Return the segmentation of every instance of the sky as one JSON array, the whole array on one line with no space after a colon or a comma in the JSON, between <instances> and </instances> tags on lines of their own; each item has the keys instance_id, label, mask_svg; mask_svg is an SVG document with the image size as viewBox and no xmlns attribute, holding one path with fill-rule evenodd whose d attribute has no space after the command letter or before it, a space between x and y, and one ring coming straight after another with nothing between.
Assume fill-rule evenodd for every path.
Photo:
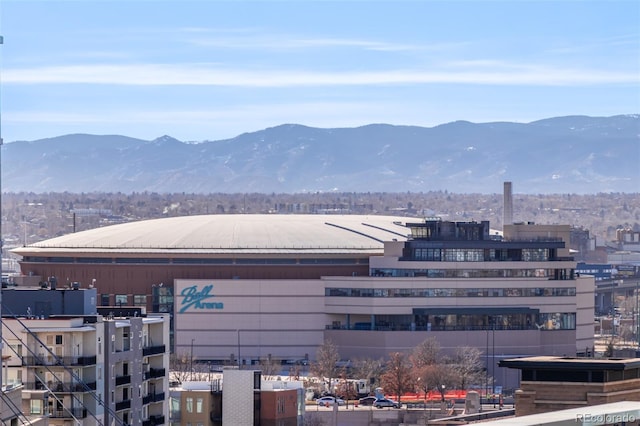
<instances>
[{"instance_id":1,"label":"sky","mask_svg":"<svg viewBox=\"0 0 640 426\"><path fill-rule=\"evenodd\" d=\"M40 139L76 133L117 134L151 141L166 134L182 141L221 140L283 124L298 124L323 128L354 127L375 123L430 127L454 121L490 122L497 121L528 122L551 117L570 115L605 116L640 113L640 1L520 1L418 1L333 1L99 0L54 1L2 0L0 7L0 103L1 131L4 142Z\"/></svg>"}]
</instances>

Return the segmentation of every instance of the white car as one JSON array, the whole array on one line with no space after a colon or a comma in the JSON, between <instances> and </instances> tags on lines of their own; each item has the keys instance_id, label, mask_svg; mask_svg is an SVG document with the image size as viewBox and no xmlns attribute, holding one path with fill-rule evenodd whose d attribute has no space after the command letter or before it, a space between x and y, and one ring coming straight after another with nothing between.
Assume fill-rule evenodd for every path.
<instances>
[{"instance_id":1,"label":"white car","mask_svg":"<svg viewBox=\"0 0 640 426\"><path fill-rule=\"evenodd\" d=\"M332 406L337 403L340 406L345 405L345 401L343 399L337 398L330 396L328 396L320 398L316 399L317 405L324 406L328 405Z\"/></svg>"}]
</instances>

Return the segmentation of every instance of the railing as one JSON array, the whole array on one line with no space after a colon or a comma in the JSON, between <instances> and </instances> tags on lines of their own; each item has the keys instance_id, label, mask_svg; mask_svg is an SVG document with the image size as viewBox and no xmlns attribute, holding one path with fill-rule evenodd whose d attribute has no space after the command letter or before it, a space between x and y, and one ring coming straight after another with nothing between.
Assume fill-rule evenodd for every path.
<instances>
[{"instance_id":1,"label":"railing","mask_svg":"<svg viewBox=\"0 0 640 426\"><path fill-rule=\"evenodd\" d=\"M166 350L165 345L160 345L158 346L154 346L144 347L143 350L143 356L148 356L152 355L161 354L165 352Z\"/></svg>"},{"instance_id":2,"label":"railing","mask_svg":"<svg viewBox=\"0 0 640 426\"><path fill-rule=\"evenodd\" d=\"M154 402L160 402L164 401L165 397L165 393L161 391L161 393L154 394L150 394L143 397L143 405L148 404Z\"/></svg>"},{"instance_id":3,"label":"railing","mask_svg":"<svg viewBox=\"0 0 640 426\"><path fill-rule=\"evenodd\" d=\"M150 426L161 425L165 423L165 419L163 415L151 415L148 420L143 421L142 424L144 426Z\"/></svg>"},{"instance_id":4,"label":"railing","mask_svg":"<svg viewBox=\"0 0 640 426\"><path fill-rule=\"evenodd\" d=\"M72 409L51 410L49 414L50 418L87 418L87 410L82 408L70 408Z\"/></svg>"},{"instance_id":5,"label":"railing","mask_svg":"<svg viewBox=\"0 0 640 426\"><path fill-rule=\"evenodd\" d=\"M144 373L144 380L147 380L155 378L164 377L166 373L164 368L155 369L157 368L151 368L150 370Z\"/></svg>"},{"instance_id":6,"label":"railing","mask_svg":"<svg viewBox=\"0 0 640 426\"><path fill-rule=\"evenodd\" d=\"M501 325L492 326L490 325L468 326L454 326L450 325L444 326L432 325L431 327L419 326L412 327L411 324L380 325L376 325L372 330L370 326L364 326L352 325L348 327L344 325L337 326L332 324L328 324L324 326L326 330L345 330L368 331L486 331L497 330L495 331L506 330L538 330L539 328L534 325L511 325L507 326Z\"/></svg>"},{"instance_id":7,"label":"railing","mask_svg":"<svg viewBox=\"0 0 640 426\"><path fill-rule=\"evenodd\" d=\"M123 376L116 376L115 381L116 386L118 386L131 383L131 377L130 375L127 375Z\"/></svg>"},{"instance_id":8,"label":"railing","mask_svg":"<svg viewBox=\"0 0 640 426\"><path fill-rule=\"evenodd\" d=\"M25 366L54 365L79 366L84 366L95 365L97 361L97 356L73 357L54 357L50 355L43 355L41 356L22 356L22 365Z\"/></svg>"},{"instance_id":9,"label":"railing","mask_svg":"<svg viewBox=\"0 0 640 426\"><path fill-rule=\"evenodd\" d=\"M51 391L56 392L65 393L63 392L72 393L87 392L97 389L97 382L60 382L53 384L53 383L45 386L45 384L39 381L35 382L27 382L23 383L24 389L29 390L46 390L47 386Z\"/></svg>"},{"instance_id":10,"label":"railing","mask_svg":"<svg viewBox=\"0 0 640 426\"><path fill-rule=\"evenodd\" d=\"M115 410L118 411L119 411L131 408L131 400L122 400L124 401L116 402L115 406Z\"/></svg>"}]
</instances>

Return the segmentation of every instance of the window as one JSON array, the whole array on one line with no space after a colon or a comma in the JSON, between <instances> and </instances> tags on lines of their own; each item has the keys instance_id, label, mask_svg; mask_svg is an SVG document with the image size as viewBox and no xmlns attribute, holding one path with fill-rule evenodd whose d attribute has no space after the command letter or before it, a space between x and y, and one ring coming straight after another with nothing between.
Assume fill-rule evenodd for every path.
<instances>
[{"instance_id":1,"label":"window","mask_svg":"<svg viewBox=\"0 0 640 426\"><path fill-rule=\"evenodd\" d=\"M187 397L185 402L186 408L186 412L189 413L193 413L193 398L191 397Z\"/></svg>"},{"instance_id":2,"label":"window","mask_svg":"<svg viewBox=\"0 0 640 426\"><path fill-rule=\"evenodd\" d=\"M10 345L11 352L15 354L18 357L22 357L22 345L20 344L16 344L18 345Z\"/></svg>"},{"instance_id":3,"label":"window","mask_svg":"<svg viewBox=\"0 0 640 426\"><path fill-rule=\"evenodd\" d=\"M101 294L101 305L104 306L110 306L110 294Z\"/></svg>"},{"instance_id":4,"label":"window","mask_svg":"<svg viewBox=\"0 0 640 426\"><path fill-rule=\"evenodd\" d=\"M116 294L115 297L115 304L116 306L121 305L127 305L128 301L127 295L125 294Z\"/></svg>"},{"instance_id":5,"label":"window","mask_svg":"<svg viewBox=\"0 0 640 426\"><path fill-rule=\"evenodd\" d=\"M55 343L56 345L60 345L63 344L62 337L64 336L60 335L56 335L55 338Z\"/></svg>"},{"instance_id":6,"label":"window","mask_svg":"<svg viewBox=\"0 0 640 426\"><path fill-rule=\"evenodd\" d=\"M196 412L198 413L202 413L203 411L203 398L197 398L196 403Z\"/></svg>"},{"instance_id":7,"label":"window","mask_svg":"<svg viewBox=\"0 0 640 426\"><path fill-rule=\"evenodd\" d=\"M42 406L43 400L39 399L31 399L30 402L30 414L43 414L42 411Z\"/></svg>"},{"instance_id":8,"label":"window","mask_svg":"<svg viewBox=\"0 0 640 426\"><path fill-rule=\"evenodd\" d=\"M137 306L146 306L147 302L146 301L146 295L134 295L134 305Z\"/></svg>"}]
</instances>

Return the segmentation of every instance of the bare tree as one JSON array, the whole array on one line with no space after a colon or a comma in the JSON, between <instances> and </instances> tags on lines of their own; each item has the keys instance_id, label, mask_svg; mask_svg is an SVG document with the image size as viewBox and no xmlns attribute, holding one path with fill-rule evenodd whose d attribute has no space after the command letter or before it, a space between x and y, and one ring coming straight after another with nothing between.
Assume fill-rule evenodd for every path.
<instances>
[{"instance_id":1,"label":"bare tree","mask_svg":"<svg viewBox=\"0 0 640 426\"><path fill-rule=\"evenodd\" d=\"M361 358L353 360L353 365L352 372L353 378L366 380L369 384L374 386L374 387L380 383L380 378L384 371L384 360L382 359Z\"/></svg>"},{"instance_id":2,"label":"bare tree","mask_svg":"<svg viewBox=\"0 0 640 426\"><path fill-rule=\"evenodd\" d=\"M484 378L483 363L481 359L481 351L475 347L461 346L456 349L451 366L455 375L457 376L457 382L460 389L465 390L471 385L483 383Z\"/></svg>"},{"instance_id":3,"label":"bare tree","mask_svg":"<svg viewBox=\"0 0 640 426\"><path fill-rule=\"evenodd\" d=\"M429 391L431 389L437 389L440 394L440 398L444 401L444 397L447 389L454 389L458 383L457 374L452 365L445 360L436 364L427 365L418 370L418 375L421 385L425 391Z\"/></svg>"},{"instance_id":4,"label":"bare tree","mask_svg":"<svg viewBox=\"0 0 640 426\"><path fill-rule=\"evenodd\" d=\"M385 371L381 378L383 388L393 395L397 395L398 403L403 393L415 389L414 379L410 362L405 354L400 352L396 352L389 355L390 357L386 364Z\"/></svg>"},{"instance_id":5,"label":"bare tree","mask_svg":"<svg viewBox=\"0 0 640 426\"><path fill-rule=\"evenodd\" d=\"M184 351L179 354L170 354L170 370L171 380L175 380L180 382L189 381L196 381L205 380L209 372L207 365L200 363L194 362L188 351Z\"/></svg>"},{"instance_id":6,"label":"bare tree","mask_svg":"<svg viewBox=\"0 0 640 426\"><path fill-rule=\"evenodd\" d=\"M280 372L281 368L280 362L269 357L260 361L260 367L262 374L266 380L270 380L276 375Z\"/></svg>"},{"instance_id":7,"label":"bare tree","mask_svg":"<svg viewBox=\"0 0 640 426\"><path fill-rule=\"evenodd\" d=\"M338 376L338 369L337 364L340 359L340 356L338 352L337 347L332 341L328 339L324 341L323 345L318 348L316 355L316 361L310 363L310 372L321 380L326 380L327 386L331 392L331 386L332 380Z\"/></svg>"},{"instance_id":8,"label":"bare tree","mask_svg":"<svg viewBox=\"0 0 640 426\"><path fill-rule=\"evenodd\" d=\"M437 363L440 353L440 345L435 337L429 337L413 349L411 356L411 362L415 368L420 368Z\"/></svg>"},{"instance_id":9,"label":"bare tree","mask_svg":"<svg viewBox=\"0 0 640 426\"><path fill-rule=\"evenodd\" d=\"M191 359L189 353L186 351L179 353L172 353L170 356L170 368L172 380L175 380L179 382L189 381L191 374Z\"/></svg>"}]
</instances>

